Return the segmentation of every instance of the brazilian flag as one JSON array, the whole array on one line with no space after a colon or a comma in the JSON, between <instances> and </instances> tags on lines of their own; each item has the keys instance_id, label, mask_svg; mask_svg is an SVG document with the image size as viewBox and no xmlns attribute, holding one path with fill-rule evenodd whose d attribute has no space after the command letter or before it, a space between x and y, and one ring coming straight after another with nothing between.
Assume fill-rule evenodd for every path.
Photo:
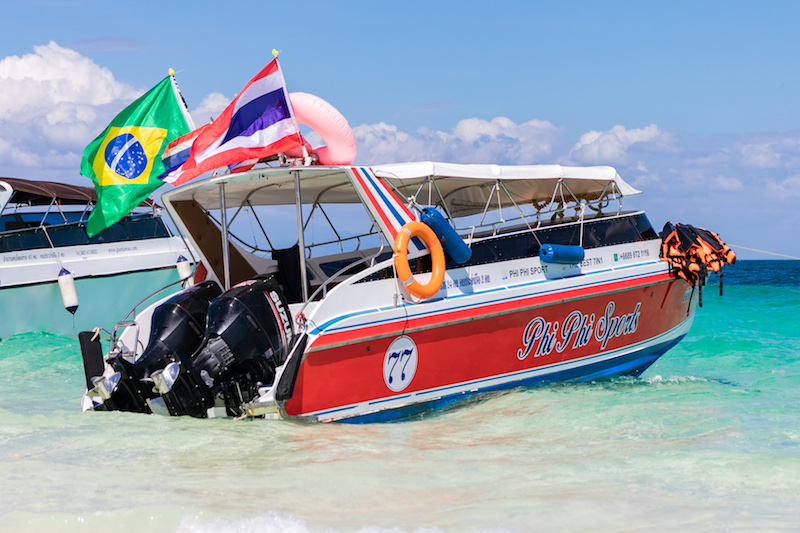
<instances>
[{"instance_id":1,"label":"brazilian flag","mask_svg":"<svg viewBox=\"0 0 800 533\"><path fill-rule=\"evenodd\" d=\"M87 234L91 237L115 223L128 214L164 182L157 178L165 171L161 156L169 142L189 132L190 128L184 114L184 109L178 99L177 90L170 75L122 111L100 135L86 147L81 164L81 174L93 180L99 201L87 221Z\"/></svg>"}]
</instances>

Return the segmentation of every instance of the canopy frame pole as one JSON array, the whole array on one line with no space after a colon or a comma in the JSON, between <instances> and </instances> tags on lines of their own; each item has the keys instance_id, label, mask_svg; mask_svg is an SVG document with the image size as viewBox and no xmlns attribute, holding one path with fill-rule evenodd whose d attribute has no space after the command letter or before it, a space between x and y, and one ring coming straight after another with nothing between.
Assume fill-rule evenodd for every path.
<instances>
[{"instance_id":1,"label":"canopy frame pole","mask_svg":"<svg viewBox=\"0 0 800 533\"><path fill-rule=\"evenodd\" d=\"M57 197L53 197L44 214L41 221L40 220L39 226L44 226L45 224L46 219L50 212L53 206L57 203L58 199ZM63 218L63 214L62 212L62 216ZM66 218L65 221L66 223Z\"/></svg>"},{"instance_id":2,"label":"canopy frame pole","mask_svg":"<svg viewBox=\"0 0 800 533\"><path fill-rule=\"evenodd\" d=\"M563 191L565 188L575 203L580 206L579 215L580 230L579 233L579 246L583 247L584 227L584 223L585 203L581 203L579 199L572 191L566 183L563 183L563 180L558 180L561 184L561 198L566 211L566 201L564 198Z\"/></svg>"},{"instance_id":3,"label":"canopy frame pole","mask_svg":"<svg viewBox=\"0 0 800 533\"><path fill-rule=\"evenodd\" d=\"M300 182L299 170L294 170L296 201L299 252L301 285L303 302L308 302L308 294L307 277L304 238L304 231Z\"/></svg>"},{"instance_id":4,"label":"canopy frame pole","mask_svg":"<svg viewBox=\"0 0 800 533\"><path fill-rule=\"evenodd\" d=\"M441 202L442 207L455 229L455 220L452 215L448 207L443 194L441 192L435 179L434 180L431 176L430 181L434 188L435 188Z\"/></svg>"},{"instance_id":5,"label":"canopy frame pole","mask_svg":"<svg viewBox=\"0 0 800 533\"><path fill-rule=\"evenodd\" d=\"M542 244L531 225L530 225L526 216L523 212L520 207L511 195L507 188L503 182L498 180L498 184L503 190L506 194L511 202L518 212L521 218L541 248ZM500 193L498 192L498 198Z\"/></svg>"},{"instance_id":6,"label":"canopy frame pole","mask_svg":"<svg viewBox=\"0 0 800 533\"><path fill-rule=\"evenodd\" d=\"M229 247L230 245L229 240L225 196L225 186L224 182L220 182L219 186L220 198L221 223L222 235L222 248L224 287L225 291L229 290L231 285L230 266Z\"/></svg>"},{"instance_id":7,"label":"canopy frame pole","mask_svg":"<svg viewBox=\"0 0 800 533\"><path fill-rule=\"evenodd\" d=\"M259 216L257 214L254 207L251 202L249 198L246 201L246 203L250 208L254 218L266 240L271 251L274 247L271 242L261 221Z\"/></svg>"}]
</instances>

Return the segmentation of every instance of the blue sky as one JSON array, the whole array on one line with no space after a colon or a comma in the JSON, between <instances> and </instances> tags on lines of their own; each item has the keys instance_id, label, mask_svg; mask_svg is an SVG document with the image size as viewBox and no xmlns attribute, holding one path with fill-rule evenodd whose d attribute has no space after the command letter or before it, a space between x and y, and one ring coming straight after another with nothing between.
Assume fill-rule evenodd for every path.
<instances>
[{"instance_id":1,"label":"blue sky","mask_svg":"<svg viewBox=\"0 0 800 533\"><path fill-rule=\"evenodd\" d=\"M287 3L268 1L200 2L117 2L28 0L4 2L0 50L0 175L89 184L79 173L81 151L123 107L173 69L197 125L205 123L218 112L271 57L271 50L277 47L289 90L314 93L339 108L355 131L359 144L358 164L428 159L470 163L610 165L645 194L626 202L626 207L644 207L657 228L670 219L716 230L726 242L800 257L800 216L795 206L800 198L800 39L800 2L584 2L360 1ZM741 258L770 257L737 249Z\"/></svg>"}]
</instances>

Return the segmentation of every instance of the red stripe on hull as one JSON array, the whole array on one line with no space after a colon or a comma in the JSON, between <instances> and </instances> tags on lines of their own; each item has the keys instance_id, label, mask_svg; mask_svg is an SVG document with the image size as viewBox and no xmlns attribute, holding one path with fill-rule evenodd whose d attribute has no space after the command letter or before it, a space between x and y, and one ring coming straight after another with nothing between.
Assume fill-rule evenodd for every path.
<instances>
[{"instance_id":1,"label":"red stripe on hull","mask_svg":"<svg viewBox=\"0 0 800 533\"><path fill-rule=\"evenodd\" d=\"M398 335L405 331L436 327L440 327L442 323L448 323L481 319L489 315L505 314L566 301L631 289L635 287L646 286L667 282L674 279L666 272L628 280L617 281L588 287L582 287L498 303L477 306L455 311L448 311L425 317L405 319L390 323L321 335L307 351L313 352L337 345L354 343L363 339L383 336Z\"/></svg>"},{"instance_id":2,"label":"red stripe on hull","mask_svg":"<svg viewBox=\"0 0 800 533\"><path fill-rule=\"evenodd\" d=\"M286 415L295 416L333 409L338 407L442 387L574 360L650 340L676 327L686 319L690 305L685 296L685 281L675 280L665 283L666 275L654 275L630 281L608 283L598 287L584 288L408 321L405 332L395 324L333 335L336 345L323 349L315 343L315 351L308 353L299 370L293 396L285 405ZM384 377L387 349L403 332L416 346L416 370L407 386L398 392L391 391ZM386 330L384 336L374 338L374 329ZM353 339L349 345L338 344L343 339Z\"/></svg>"}]
</instances>

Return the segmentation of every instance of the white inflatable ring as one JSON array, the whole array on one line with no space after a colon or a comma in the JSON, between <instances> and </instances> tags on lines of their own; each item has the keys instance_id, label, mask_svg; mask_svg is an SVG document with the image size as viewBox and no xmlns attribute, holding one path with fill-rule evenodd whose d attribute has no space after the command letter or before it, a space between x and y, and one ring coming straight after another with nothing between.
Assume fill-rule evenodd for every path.
<instances>
[{"instance_id":1,"label":"white inflatable ring","mask_svg":"<svg viewBox=\"0 0 800 533\"><path fill-rule=\"evenodd\" d=\"M298 123L307 125L321 136L327 145L311 149L312 152L317 154L319 163L323 165L350 165L356 157L357 145L355 137L346 120L341 113L323 99L307 93L295 92L289 94L291 105ZM302 156L302 149L293 149L287 154L294 157Z\"/></svg>"}]
</instances>

